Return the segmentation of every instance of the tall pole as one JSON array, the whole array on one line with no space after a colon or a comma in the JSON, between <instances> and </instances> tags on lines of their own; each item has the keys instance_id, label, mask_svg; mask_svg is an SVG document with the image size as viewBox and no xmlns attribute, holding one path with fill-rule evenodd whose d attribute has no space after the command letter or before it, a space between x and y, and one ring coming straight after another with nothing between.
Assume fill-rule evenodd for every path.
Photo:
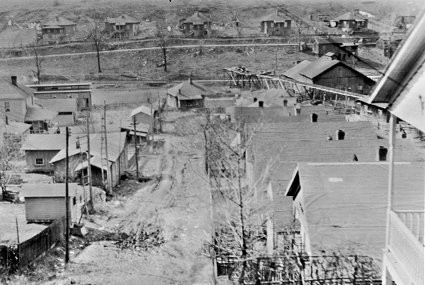
<instances>
[{"instance_id":1,"label":"tall pole","mask_svg":"<svg viewBox=\"0 0 425 285\"><path fill-rule=\"evenodd\" d=\"M138 155L137 142L136 125L136 116L133 116L133 120L134 136L134 142L135 154L136 170L137 179L139 178L139 174L138 159Z\"/></svg>"},{"instance_id":2,"label":"tall pole","mask_svg":"<svg viewBox=\"0 0 425 285\"><path fill-rule=\"evenodd\" d=\"M90 116L90 111L87 111L86 125L87 131L86 129L87 135L87 153L88 173L88 178L89 190L90 200L89 205L91 210L93 211L94 209L94 205L92 189L92 176L91 165L90 158L91 160L90 145L90 122L89 124Z\"/></svg>"},{"instance_id":3,"label":"tall pole","mask_svg":"<svg viewBox=\"0 0 425 285\"><path fill-rule=\"evenodd\" d=\"M70 227L69 220L69 187L68 183L69 173L69 129L70 128L66 127L66 163L65 184L65 202L66 216L65 237L65 263L69 263L69 225Z\"/></svg>"},{"instance_id":4,"label":"tall pole","mask_svg":"<svg viewBox=\"0 0 425 285\"><path fill-rule=\"evenodd\" d=\"M396 124L396 119L394 115L390 113L389 130L389 169L388 182L387 205L387 210L386 233L386 250L388 250L389 243L390 237L390 218L392 207L393 202L394 174L394 146L395 142Z\"/></svg>"},{"instance_id":5,"label":"tall pole","mask_svg":"<svg viewBox=\"0 0 425 285\"><path fill-rule=\"evenodd\" d=\"M106 101L104 101L104 130L105 148L106 162L106 166L108 170L107 174L108 186L108 190L109 194L112 194L112 168L109 167L108 147L107 138L106 118Z\"/></svg>"}]
</instances>

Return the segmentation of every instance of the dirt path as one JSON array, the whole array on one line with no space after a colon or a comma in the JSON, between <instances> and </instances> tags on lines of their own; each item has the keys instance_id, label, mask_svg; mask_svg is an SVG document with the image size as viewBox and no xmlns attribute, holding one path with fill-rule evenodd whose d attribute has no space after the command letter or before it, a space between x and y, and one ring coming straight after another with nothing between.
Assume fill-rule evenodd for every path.
<instances>
[{"instance_id":1,"label":"dirt path","mask_svg":"<svg viewBox=\"0 0 425 285\"><path fill-rule=\"evenodd\" d=\"M197 171L201 166L201 157L194 152L190 153L178 148L184 144L175 142L173 137L167 137L163 154L153 159L157 159L158 171L162 178L156 182L140 188L133 196L111 202L111 208L106 216L94 218L94 222L101 228L107 230L120 229L126 231L137 228L144 223L153 223L162 229L165 242L160 248L149 252L138 252L127 249L121 250L111 242L96 242L88 247L72 261L59 280L66 282L73 280L77 284L211 284L211 261L200 254L203 242L209 238L209 198L208 189L203 179Z\"/></svg>"}]
</instances>

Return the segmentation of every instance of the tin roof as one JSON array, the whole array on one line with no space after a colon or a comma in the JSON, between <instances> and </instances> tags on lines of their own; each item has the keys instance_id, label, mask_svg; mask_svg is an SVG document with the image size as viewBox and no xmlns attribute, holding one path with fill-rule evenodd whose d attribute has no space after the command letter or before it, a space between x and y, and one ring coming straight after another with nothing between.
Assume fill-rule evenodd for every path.
<instances>
[{"instance_id":1,"label":"tin roof","mask_svg":"<svg viewBox=\"0 0 425 285\"><path fill-rule=\"evenodd\" d=\"M25 122L42 121L50 121L54 119L57 115L57 112L42 108L33 106L34 107L27 107L27 109L25 117Z\"/></svg>"},{"instance_id":2,"label":"tin roof","mask_svg":"<svg viewBox=\"0 0 425 285\"><path fill-rule=\"evenodd\" d=\"M49 184L45 183L41 183L37 184L23 184L22 187L21 195L27 198L37 198L58 197L65 197L65 183L53 183ZM78 192L83 191L83 188L76 183L69 183L69 196L73 197L76 196Z\"/></svg>"},{"instance_id":3,"label":"tin roof","mask_svg":"<svg viewBox=\"0 0 425 285\"><path fill-rule=\"evenodd\" d=\"M288 21L291 21L291 19L283 16L276 11L274 12L269 14L261 18L260 22L272 22L276 23Z\"/></svg>"},{"instance_id":4,"label":"tin roof","mask_svg":"<svg viewBox=\"0 0 425 285\"><path fill-rule=\"evenodd\" d=\"M198 11L196 11L193 15L184 20L183 23L191 23L195 25L201 25L205 23L210 23L211 21L209 18L202 13Z\"/></svg>"},{"instance_id":5,"label":"tin roof","mask_svg":"<svg viewBox=\"0 0 425 285\"><path fill-rule=\"evenodd\" d=\"M43 24L43 28L46 27L50 27L48 28L55 27L61 28L64 26L72 26L77 24L65 18L58 16L60 17L56 17L53 19L48 21Z\"/></svg>"},{"instance_id":6,"label":"tin roof","mask_svg":"<svg viewBox=\"0 0 425 285\"><path fill-rule=\"evenodd\" d=\"M26 136L26 137L22 145L22 150L36 151L39 150L55 150L59 151L64 148L66 143L64 134L30 134ZM70 136L70 144L75 142L75 138L72 136Z\"/></svg>"},{"instance_id":7,"label":"tin roof","mask_svg":"<svg viewBox=\"0 0 425 285\"><path fill-rule=\"evenodd\" d=\"M177 85L172 87L167 90L167 94L172 95L170 96L176 97L180 100L184 100L203 99L202 95L209 95L213 93L213 92L209 90L204 86L200 84L194 82L190 80L187 80Z\"/></svg>"},{"instance_id":8,"label":"tin roof","mask_svg":"<svg viewBox=\"0 0 425 285\"><path fill-rule=\"evenodd\" d=\"M126 24L137 24L141 22L137 19L133 17L126 14L123 14L115 18L111 17L107 17L105 20L105 22L113 24L125 25Z\"/></svg>"},{"instance_id":9,"label":"tin roof","mask_svg":"<svg viewBox=\"0 0 425 285\"><path fill-rule=\"evenodd\" d=\"M36 103L41 105L45 108L51 111L60 112L77 112L77 99L75 98L69 98L63 99L54 98L50 99L37 99Z\"/></svg>"},{"instance_id":10,"label":"tin roof","mask_svg":"<svg viewBox=\"0 0 425 285\"><path fill-rule=\"evenodd\" d=\"M351 11L341 15L331 20L333 21L350 20L360 21L364 21L364 20L368 19L367 16L362 15L362 14Z\"/></svg>"},{"instance_id":11,"label":"tin roof","mask_svg":"<svg viewBox=\"0 0 425 285\"><path fill-rule=\"evenodd\" d=\"M0 99L24 99L28 97L29 96L33 95L34 91L34 90L18 83L17 85L13 85L10 80L0 79Z\"/></svg>"}]
</instances>

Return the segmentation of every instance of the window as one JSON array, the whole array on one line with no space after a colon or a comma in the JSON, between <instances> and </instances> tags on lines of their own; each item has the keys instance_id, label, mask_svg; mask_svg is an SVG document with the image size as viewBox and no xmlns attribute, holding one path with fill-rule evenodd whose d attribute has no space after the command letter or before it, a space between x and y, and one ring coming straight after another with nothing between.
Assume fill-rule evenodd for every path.
<instances>
[{"instance_id":1,"label":"window","mask_svg":"<svg viewBox=\"0 0 425 285\"><path fill-rule=\"evenodd\" d=\"M359 90L357 91L363 91L363 85L359 84L357 89Z\"/></svg>"},{"instance_id":2,"label":"window","mask_svg":"<svg viewBox=\"0 0 425 285\"><path fill-rule=\"evenodd\" d=\"M76 197L73 197L72 201L73 199L73 205L76 205L76 200L77 202Z\"/></svg>"},{"instance_id":3,"label":"window","mask_svg":"<svg viewBox=\"0 0 425 285\"><path fill-rule=\"evenodd\" d=\"M42 158L36 158L35 161L35 165L44 165L44 159Z\"/></svg>"},{"instance_id":4,"label":"window","mask_svg":"<svg viewBox=\"0 0 425 285\"><path fill-rule=\"evenodd\" d=\"M10 103L7 101L4 102L5 112L10 112Z\"/></svg>"}]
</instances>

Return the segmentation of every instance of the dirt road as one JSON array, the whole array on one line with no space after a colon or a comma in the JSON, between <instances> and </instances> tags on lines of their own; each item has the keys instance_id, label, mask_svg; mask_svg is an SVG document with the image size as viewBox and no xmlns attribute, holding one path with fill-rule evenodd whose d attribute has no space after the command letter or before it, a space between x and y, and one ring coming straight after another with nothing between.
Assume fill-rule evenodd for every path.
<instances>
[{"instance_id":1,"label":"dirt road","mask_svg":"<svg viewBox=\"0 0 425 285\"><path fill-rule=\"evenodd\" d=\"M104 241L96 242L88 247L71 262L61 277L54 282L69 282L73 281L78 284L211 284L211 263L209 259L201 255L202 242L209 239L209 195L208 188L204 179L198 171L201 167L201 158L199 153L185 149L185 139L166 135L163 153L157 156L150 156L150 161L144 163L147 169L141 170L151 173L156 167L157 173L162 177L158 181L144 186L128 197L120 197L111 202L106 213L92 217L92 225L105 230L119 229L123 231L129 231L136 229L141 225L150 223L159 226L163 232L165 243L160 247L148 252L139 252L126 249L121 250L111 242Z\"/></svg>"}]
</instances>

